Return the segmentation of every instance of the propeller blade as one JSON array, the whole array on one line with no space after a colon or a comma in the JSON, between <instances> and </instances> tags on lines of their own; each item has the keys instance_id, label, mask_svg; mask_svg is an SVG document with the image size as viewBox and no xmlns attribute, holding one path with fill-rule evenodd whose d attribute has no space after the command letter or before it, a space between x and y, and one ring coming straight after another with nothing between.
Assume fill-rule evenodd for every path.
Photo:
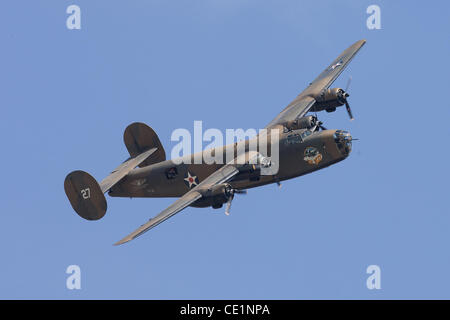
<instances>
[{"instance_id":1,"label":"propeller blade","mask_svg":"<svg viewBox=\"0 0 450 320\"><path fill-rule=\"evenodd\" d=\"M318 123L319 128L323 130L327 130L327 128L323 126L323 124L320 120Z\"/></svg>"},{"instance_id":2,"label":"propeller blade","mask_svg":"<svg viewBox=\"0 0 450 320\"><path fill-rule=\"evenodd\" d=\"M348 102L347 101L346 99L345 103L346 109L350 118L350 120L354 120L354 118L350 107Z\"/></svg>"},{"instance_id":3,"label":"propeller blade","mask_svg":"<svg viewBox=\"0 0 450 320\"><path fill-rule=\"evenodd\" d=\"M349 88L352 81L352 76L349 76L349 78L346 85L345 91L347 92Z\"/></svg>"},{"instance_id":4,"label":"propeller blade","mask_svg":"<svg viewBox=\"0 0 450 320\"><path fill-rule=\"evenodd\" d=\"M230 210L233 198L234 198L234 193L232 193L229 198L226 205L225 214L228 215L230 214Z\"/></svg>"},{"instance_id":5,"label":"propeller blade","mask_svg":"<svg viewBox=\"0 0 450 320\"><path fill-rule=\"evenodd\" d=\"M247 194L247 190L243 190L231 189L230 191L230 195L229 197L226 205L225 214L228 215L230 214L230 210L233 199L235 194Z\"/></svg>"}]
</instances>

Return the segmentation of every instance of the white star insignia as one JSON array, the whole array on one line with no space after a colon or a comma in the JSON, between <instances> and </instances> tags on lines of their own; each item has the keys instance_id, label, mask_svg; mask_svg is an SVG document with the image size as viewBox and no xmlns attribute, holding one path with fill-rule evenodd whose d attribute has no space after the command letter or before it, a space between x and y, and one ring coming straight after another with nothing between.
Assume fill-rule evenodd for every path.
<instances>
[{"instance_id":1,"label":"white star insignia","mask_svg":"<svg viewBox=\"0 0 450 320\"><path fill-rule=\"evenodd\" d=\"M193 184L194 186L198 185L197 181L197 177L195 175L191 175L189 171L188 174L187 178L183 179L189 184L189 188L192 188Z\"/></svg>"}]
</instances>

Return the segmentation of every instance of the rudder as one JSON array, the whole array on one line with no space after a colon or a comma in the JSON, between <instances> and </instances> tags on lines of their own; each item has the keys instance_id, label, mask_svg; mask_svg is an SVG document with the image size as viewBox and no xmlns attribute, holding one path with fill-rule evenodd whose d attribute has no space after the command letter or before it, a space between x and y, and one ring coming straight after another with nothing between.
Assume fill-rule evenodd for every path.
<instances>
[{"instance_id":1,"label":"rudder","mask_svg":"<svg viewBox=\"0 0 450 320\"><path fill-rule=\"evenodd\" d=\"M124 142L129 153L132 158L152 148L157 148L157 150L144 161L138 166L143 167L156 163L161 162L166 160L166 157L164 149L157 135L154 130L145 124L140 122L136 122L131 124L125 129L124 134Z\"/></svg>"},{"instance_id":2,"label":"rudder","mask_svg":"<svg viewBox=\"0 0 450 320\"><path fill-rule=\"evenodd\" d=\"M107 203L104 195L97 181L88 173L80 170L72 172L66 176L64 183L65 192L73 208L77 213L81 217L88 220L99 220L105 215L107 208Z\"/></svg>"}]
</instances>

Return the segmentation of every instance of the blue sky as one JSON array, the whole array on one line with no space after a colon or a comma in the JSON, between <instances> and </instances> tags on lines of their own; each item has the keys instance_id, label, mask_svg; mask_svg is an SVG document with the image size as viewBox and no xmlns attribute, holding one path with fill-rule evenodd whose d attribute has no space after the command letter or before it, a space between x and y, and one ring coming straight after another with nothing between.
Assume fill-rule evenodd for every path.
<instances>
[{"instance_id":1,"label":"blue sky","mask_svg":"<svg viewBox=\"0 0 450 320\"><path fill-rule=\"evenodd\" d=\"M448 13L450 9L448 2L374 1L88 1L5 1L0 12L0 33L3 44L0 53L0 130L3 137L0 242L0 298L124 299L345 299L450 298L450 250L450 219L448 206L449 104L447 100L450 49ZM174 199L132 199L108 198L108 214L98 222L84 221L74 213L63 191L64 176L75 168L87 171L100 180L128 156L122 141L123 129L133 121L145 122L157 132L168 154L174 145L169 136L175 128L192 129L194 120L202 120L204 128L259 128L265 126L343 50L361 38L367 39L366 45L334 85L344 86L350 74L353 78L349 97L356 120L350 123L344 109L318 115L328 128L348 129L358 139L349 158L329 168L283 183L281 190L274 185L250 190L247 196L236 196L230 217L221 210L189 208L127 245L113 248L114 243L169 205ZM66 267L73 264L81 266L81 290L66 290ZM81 6L81 30L66 29L66 8L73 3ZM381 7L381 30L366 29L366 8L373 3ZM381 266L381 290L366 289L366 267L373 264Z\"/></svg>"}]
</instances>

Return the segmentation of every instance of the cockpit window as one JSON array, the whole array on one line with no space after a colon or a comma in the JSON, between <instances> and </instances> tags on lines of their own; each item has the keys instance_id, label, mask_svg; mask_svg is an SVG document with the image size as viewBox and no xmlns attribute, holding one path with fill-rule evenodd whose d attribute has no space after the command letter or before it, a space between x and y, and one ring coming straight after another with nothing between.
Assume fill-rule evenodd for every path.
<instances>
[{"instance_id":1,"label":"cockpit window","mask_svg":"<svg viewBox=\"0 0 450 320\"><path fill-rule=\"evenodd\" d=\"M313 133L309 130L305 130L301 135L302 139L304 139L312 134Z\"/></svg>"},{"instance_id":2,"label":"cockpit window","mask_svg":"<svg viewBox=\"0 0 450 320\"><path fill-rule=\"evenodd\" d=\"M289 144L301 143L302 141L301 135L297 133L295 133L287 136L287 138L286 143Z\"/></svg>"},{"instance_id":3,"label":"cockpit window","mask_svg":"<svg viewBox=\"0 0 450 320\"><path fill-rule=\"evenodd\" d=\"M306 138L312 134L313 134L313 132L309 130L303 130L301 133L297 131L298 132L293 133L288 135L285 143L289 145L292 144L299 144L303 142L305 138Z\"/></svg>"}]
</instances>

